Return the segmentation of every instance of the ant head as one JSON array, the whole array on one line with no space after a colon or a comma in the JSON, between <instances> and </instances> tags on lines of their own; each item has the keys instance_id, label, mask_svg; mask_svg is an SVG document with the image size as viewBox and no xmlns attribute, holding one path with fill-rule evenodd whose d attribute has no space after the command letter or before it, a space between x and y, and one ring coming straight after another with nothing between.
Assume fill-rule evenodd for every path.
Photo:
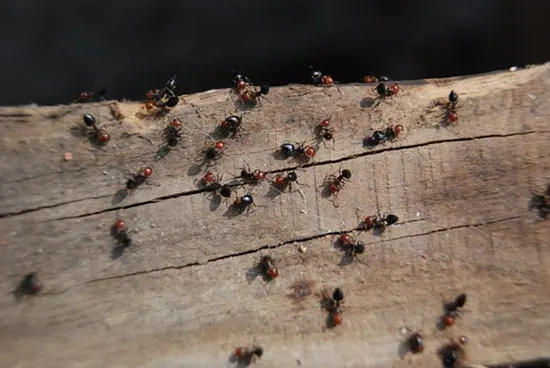
<instances>
[{"instance_id":1,"label":"ant head","mask_svg":"<svg viewBox=\"0 0 550 368\"><path fill-rule=\"evenodd\" d=\"M352 174L350 170L348 169L343 169L341 173L342 177L344 177L346 179L350 179L352 176Z\"/></svg>"},{"instance_id":2,"label":"ant head","mask_svg":"<svg viewBox=\"0 0 550 368\"><path fill-rule=\"evenodd\" d=\"M86 125L90 127L94 126L96 123L96 118L92 115L88 113L85 113L83 116L83 120L85 124Z\"/></svg>"},{"instance_id":3,"label":"ant head","mask_svg":"<svg viewBox=\"0 0 550 368\"><path fill-rule=\"evenodd\" d=\"M293 171L287 174L287 178L288 180L293 182L297 181L297 173Z\"/></svg>"},{"instance_id":4,"label":"ant head","mask_svg":"<svg viewBox=\"0 0 550 368\"><path fill-rule=\"evenodd\" d=\"M268 84L262 84L260 87L260 91L262 95L267 95L269 93L270 87Z\"/></svg>"}]
</instances>

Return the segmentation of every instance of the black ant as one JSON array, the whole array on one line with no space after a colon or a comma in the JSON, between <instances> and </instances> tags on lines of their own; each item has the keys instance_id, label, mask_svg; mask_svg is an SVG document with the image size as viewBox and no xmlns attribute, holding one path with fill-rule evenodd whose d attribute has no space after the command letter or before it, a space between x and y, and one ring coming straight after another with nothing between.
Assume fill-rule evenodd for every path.
<instances>
[{"instance_id":1,"label":"black ant","mask_svg":"<svg viewBox=\"0 0 550 368\"><path fill-rule=\"evenodd\" d=\"M266 256L262 256L259 262L257 267L268 281L272 280L278 277L279 273L278 274L278 269L275 265L275 259L268 255L264 255Z\"/></svg>"},{"instance_id":2,"label":"black ant","mask_svg":"<svg viewBox=\"0 0 550 368\"><path fill-rule=\"evenodd\" d=\"M114 238L118 241L118 246L122 248L127 248L131 246L132 244L132 240L129 235L127 229L126 224L124 220L119 219L115 223L112 228L112 234Z\"/></svg>"},{"instance_id":3,"label":"black ant","mask_svg":"<svg viewBox=\"0 0 550 368\"><path fill-rule=\"evenodd\" d=\"M317 128L317 132L318 132L317 136L318 140L322 141L326 148L326 141L332 140L333 142L333 150L334 148L335 140L334 135L335 131L334 127L330 126L330 120L326 119L324 119L319 125Z\"/></svg>"},{"instance_id":4,"label":"black ant","mask_svg":"<svg viewBox=\"0 0 550 368\"><path fill-rule=\"evenodd\" d=\"M547 188L546 193L542 194L533 193L529 201L529 206L528 204L529 210L537 209L539 218L543 220L547 218L550 211L550 184Z\"/></svg>"},{"instance_id":5,"label":"black ant","mask_svg":"<svg viewBox=\"0 0 550 368\"><path fill-rule=\"evenodd\" d=\"M396 139L404 129L403 126L398 124L387 128L383 131L374 131L371 137L367 137L364 141L364 145L373 147L377 145L386 141L392 141Z\"/></svg>"},{"instance_id":6,"label":"black ant","mask_svg":"<svg viewBox=\"0 0 550 368\"><path fill-rule=\"evenodd\" d=\"M334 327L338 325L341 325L343 321L342 314L341 304L344 298L344 293L340 287L335 288L331 297L327 294L326 289L323 293L321 302L324 309L329 312L329 316L328 323L330 327Z\"/></svg>"},{"instance_id":7,"label":"black ant","mask_svg":"<svg viewBox=\"0 0 550 368\"><path fill-rule=\"evenodd\" d=\"M147 179L152 175L153 171L154 170L150 167L146 167L137 174L132 174L132 177L127 180L126 186L127 190L132 191L136 189L141 185L146 182Z\"/></svg>"},{"instance_id":8,"label":"black ant","mask_svg":"<svg viewBox=\"0 0 550 368\"><path fill-rule=\"evenodd\" d=\"M225 131L233 136L238 135L241 129L242 119L242 114L241 116L231 115L223 120L220 125L221 129Z\"/></svg>"},{"instance_id":9,"label":"black ant","mask_svg":"<svg viewBox=\"0 0 550 368\"><path fill-rule=\"evenodd\" d=\"M81 92L78 99L77 100L78 103L97 102L101 101L105 101L105 97L108 91L105 87L100 90L101 91L95 92L91 92L87 91Z\"/></svg>"},{"instance_id":10,"label":"black ant","mask_svg":"<svg viewBox=\"0 0 550 368\"><path fill-rule=\"evenodd\" d=\"M242 196L241 197L237 196L232 206L233 206L237 213L242 213L246 211L246 214L248 214L251 208L251 206L256 206L252 193L249 190L249 192Z\"/></svg>"},{"instance_id":11,"label":"black ant","mask_svg":"<svg viewBox=\"0 0 550 368\"><path fill-rule=\"evenodd\" d=\"M280 146L281 150L286 157L292 157L301 159L305 161L308 161L313 158L316 154L316 150L312 147L308 145L305 145L305 142L300 144L285 143Z\"/></svg>"},{"instance_id":12,"label":"black ant","mask_svg":"<svg viewBox=\"0 0 550 368\"><path fill-rule=\"evenodd\" d=\"M90 138L94 140L104 144L108 142L110 138L109 134L103 129L99 128L95 117L89 113L83 114L83 121L87 127L94 130L89 134Z\"/></svg>"},{"instance_id":13,"label":"black ant","mask_svg":"<svg viewBox=\"0 0 550 368\"><path fill-rule=\"evenodd\" d=\"M287 187L289 188L289 192L292 192L292 184L293 182L299 184L297 185L302 185L296 180L298 180L298 176L296 172L295 171L291 171L286 174L286 176L282 174L278 174L275 178L274 183L282 193L283 192L285 191Z\"/></svg>"},{"instance_id":14,"label":"black ant","mask_svg":"<svg viewBox=\"0 0 550 368\"><path fill-rule=\"evenodd\" d=\"M461 293L455 297L453 301L449 302L444 305L445 312L441 320L441 325L444 327L449 327L453 325L455 321L458 316L459 309L465 305L466 301L466 293Z\"/></svg>"},{"instance_id":15,"label":"black ant","mask_svg":"<svg viewBox=\"0 0 550 368\"><path fill-rule=\"evenodd\" d=\"M238 362L241 366L247 366L253 363L263 355L263 347L254 345L250 347L240 347L236 348L233 354L234 357Z\"/></svg>"},{"instance_id":16,"label":"black ant","mask_svg":"<svg viewBox=\"0 0 550 368\"><path fill-rule=\"evenodd\" d=\"M25 276L15 291L16 296L25 295L35 295L39 293L43 288L42 284L39 280L36 272L31 272Z\"/></svg>"},{"instance_id":17,"label":"black ant","mask_svg":"<svg viewBox=\"0 0 550 368\"><path fill-rule=\"evenodd\" d=\"M364 227L366 231L373 229L376 235L381 235L385 231L386 227L390 226L394 224L399 220L398 216L392 214L388 214L388 215L384 217L380 216L369 216L365 217L364 222Z\"/></svg>"},{"instance_id":18,"label":"black ant","mask_svg":"<svg viewBox=\"0 0 550 368\"><path fill-rule=\"evenodd\" d=\"M421 353L424 349L424 343L423 338L420 333L416 332L418 333L414 333L408 337L407 341L407 345L410 351L414 354Z\"/></svg>"},{"instance_id":19,"label":"black ant","mask_svg":"<svg viewBox=\"0 0 550 368\"><path fill-rule=\"evenodd\" d=\"M249 164L245 162L246 166L246 168L242 168L241 171L240 176L238 176L249 183L253 183L256 184L266 178L266 173L258 169L256 169L252 171L250 168Z\"/></svg>"},{"instance_id":20,"label":"black ant","mask_svg":"<svg viewBox=\"0 0 550 368\"><path fill-rule=\"evenodd\" d=\"M233 82L235 90L238 91L242 90L250 85L251 85L251 83L248 77L244 76L242 73L238 72L234 72L233 75Z\"/></svg>"},{"instance_id":21,"label":"black ant","mask_svg":"<svg viewBox=\"0 0 550 368\"><path fill-rule=\"evenodd\" d=\"M352 173L349 169L345 169L341 171L339 171L339 175L332 174L326 177L322 185L326 187L329 193L336 197L347 181L352 177ZM337 203L332 203L337 207L338 207Z\"/></svg>"},{"instance_id":22,"label":"black ant","mask_svg":"<svg viewBox=\"0 0 550 368\"><path fill-rule=\"evenodd\" d=\"M267 84L262 84L259 91L253 91L247 90L242 93L240 98L241 98L242 103L252 105L254 105L259 102L261 105L261 101L259 97L267 99L266 95L268 94L270 90L270 86Z\"/></svg>"}]
</instances>

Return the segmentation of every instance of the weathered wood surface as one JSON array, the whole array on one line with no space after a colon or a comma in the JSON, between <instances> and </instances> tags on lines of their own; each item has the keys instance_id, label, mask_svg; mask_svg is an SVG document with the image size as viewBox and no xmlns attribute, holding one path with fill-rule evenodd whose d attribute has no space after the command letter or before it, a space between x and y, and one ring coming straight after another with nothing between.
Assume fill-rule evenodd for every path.
<instances>
[{"instance_id":1,"label":"weathered wood surface","mask_svg":"<svg viewBox=\"0 0 550 368\"><path fill-rule=\"evenodd\" d=\"M209 133L235 108L227 89L185 96L171 115L185 122L183 146L160 161L154 161L164 122L135 119L138 103L119 103L124 121L113 121L105 104L0 109L1 136L0 289L0 365L7 367L226 367L233 348L256 341L266 348L259 366L344 367L439 366L435 351L452 336L468 335L467 363L485 364L550 355L549 223L539 221L526 208L531 191L542 191L550 181L550 64L514 72L405 84L403 94L373 110L364 104L373 86L345 85L327 91L307 85L273 88L263 106L244 115L243 139L227 139L227 153L212 170L236 175L247 160L251 167L276 172L295 166L272 155L284 141L303 141L313 137L314 126L329 116L337 130L334 151L321 146L313 164L298 170L301 191L277 195L265 182L254 189L258 206L249 216L226 216L226 203L215 203L193 183L205 172L195 167ZM357 208L361 216L392 212L401 220L381 237L358 231L357 238L368 243L363 261L339 267L341 253L333 246L335 233L358 228ZM316 291L341 285L346 294L343 326L323 331L325 315L315 294L295 305L288 297L293 282L303 278L313 279ZM84 112L100 115L113 140L101 150L73 133ZM128 167L134 172L147 165L154 167L153 181L161 185L144 188L117 204L113 199ZM450 298L461 290L468 294L467 310L451 331L439 331L435 326L441 311L441 295ZM460 119L456 126L437 129L441 110L429 108L435 99L445 98L452 88L460 94ZM324 177L342 168L352 169L353 179L340 194L338 208L320 194ZM108 229L119 216L127 220L136 244L115 261L110 256L114 244ZM10 293L23 275L36 270L46 286L43 295L16 302ZM403 124L406 130L398 140L370 150L360 144L367 134L393 123ZM280 277L267 285L260 277L251 280L249 269L267 251L280 261ZM401 329L406 326L425 335L426 351L419 356L400 358ZM73 152L73 161L63 161L63 152ZM297 251L298 244L307 248L305 255Z\"/></svg>"}]
</instances>

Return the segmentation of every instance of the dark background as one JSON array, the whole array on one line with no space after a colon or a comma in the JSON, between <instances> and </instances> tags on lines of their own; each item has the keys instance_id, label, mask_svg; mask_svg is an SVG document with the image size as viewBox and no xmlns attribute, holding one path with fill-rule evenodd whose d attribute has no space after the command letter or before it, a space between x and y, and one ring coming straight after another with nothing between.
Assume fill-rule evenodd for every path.
<instances>
[{"instance_id":1,"label":"dark background","mask_svg":"<svg viewBox=\"0 0 550 368\"><path fill-rule=\"evenodd\" d=\"M267 82L273 85L304 82L309 84L310 65L331 75L339 82L359 81L365 75L387 75L397 80L452 76L485 72L550 60L550 0L511 1L507 0L357 0L279 0L275 1L227 0L112 1L62 0L0 0L0 105L35 103L42 104L58 104L74 101L82 90L96 91L105 85L110 89L108 98L144 99L144 94L148 89L161 87L175 73L179 79L177 92L181 94L231 86L232 69L240 70L255 82Z\"/></svg>"}]
</instances>

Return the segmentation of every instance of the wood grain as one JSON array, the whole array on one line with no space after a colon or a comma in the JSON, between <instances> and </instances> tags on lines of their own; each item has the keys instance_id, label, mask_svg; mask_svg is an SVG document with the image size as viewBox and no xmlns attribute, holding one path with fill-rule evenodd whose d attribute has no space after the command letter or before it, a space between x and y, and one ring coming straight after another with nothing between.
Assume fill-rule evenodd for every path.
<instances>
[{"instance_id":1,"label":"wood grain","mask_svg":"<svg viewBox=\"0 0 550 368\"><path fill-rule=\"evenodd\" d=\"M244 113L242 139L226 139L227 152L211 169L228 179L247 163L271 174L296 169L301 184L293 193L278 193L267 181L253 188L257 207L248 215L230 216L226 203L214 200L195 184L206 170L198 166L200 153L221 121L236 108L227 89L186 96L170 115L185 123L181 148L155 162L166 119L142 120L134 117L141 105L131 102L117 103L125 117L121 122L111 118L108 104L0 108L1 151L0 270L0 365L8 367L173 367L226 367L233 348L257 341L266 351L258 366L299 367L439 367L436 350L450 338L468 335L466 364L488 364L550 356L549 226L527 210L529 196L550 184L548 165L550 154L550 64L517 71L451 79L403 83L402 95L371 109L372 85L345 85L329 89L297 85L273 88L261 107ZM328 117L336 128L334 150L321 145L313 162L302 167L274 155L281 143L310 140L319 121ZM325 315L315 294L297 303L289 298L294 281L312 279L315 293L340 286L346 294L343 325L333 330L324 330ZM442 300L460 292L468 293L467 309L450 332L436 329ZM113 141L99 149L77 134L84 111L100 116ZM340 265L342 255L333 242L342 231L351 231L368 246L361 262ZM116 194L127 170L135 171L152 165L154 185L146 186L123 200ZM117 217L126 219L136 244L117 259L110 257L115 244L108 230ZM46 286L43 294L17 303L10 294L25 273L36 270ZM358 230L362 217L380 212L397 214L401 220L380 237ZM460 94L460 119L454 127L440 127L440 110L433 105L453 89ZM321 192L324 177L349 167L354 177L339 194L337 207ZM399 122L406 130L396 141L367 150L361 141L374 130ZM400 355L403 327L423 332L427 350L420 356ZM251 272L261 253L277 258L281 277L268 284ZM73 160L63 161L63 153L72 152ZM237 189L242 195L249 187Z\"/></svg>"}]
</instances>

